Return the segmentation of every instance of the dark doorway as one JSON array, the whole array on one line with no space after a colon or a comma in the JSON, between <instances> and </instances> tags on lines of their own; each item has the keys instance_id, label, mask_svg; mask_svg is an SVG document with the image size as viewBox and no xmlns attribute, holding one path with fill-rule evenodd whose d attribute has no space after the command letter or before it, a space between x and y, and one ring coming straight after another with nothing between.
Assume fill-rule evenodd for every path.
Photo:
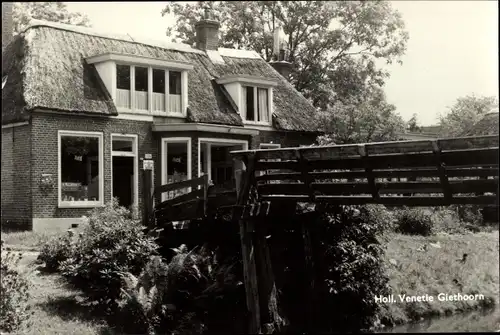
<instances>
[{"instance_id":1,"label":"dark doorway","mask_svg":"<svg viewBox=\"0 0 500 335\"><path fill-rule=\"evenodd\" d=\"M119 205L128 208L130 208L134 201L134 157L113 157L112 161L113 181L113 197L118 198Z\"/></svg>"}]
</instances>

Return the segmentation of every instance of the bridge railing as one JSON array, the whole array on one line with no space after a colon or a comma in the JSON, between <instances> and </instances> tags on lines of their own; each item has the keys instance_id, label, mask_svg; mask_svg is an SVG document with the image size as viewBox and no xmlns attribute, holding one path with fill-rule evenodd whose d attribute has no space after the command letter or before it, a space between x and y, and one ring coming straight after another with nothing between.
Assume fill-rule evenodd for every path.
<instances>
[{"instance_id":1,"label":"bridge railing","mask_svg":"<svg viewBox=\"0 0 500 335\"><path fill-rule=\"evenodd\" d=\"M235 160L243 162L246 170L252 165L252 178L257 190L258 199L264 201L320 201L347 205L375 203L394 206L439 206L455 204L479 204L486 205L498 203L498 163L499 155L498 136L482 136L433 140L401 141L362 144L237 151L231 153Z\"/></svg>"}]
</instances>

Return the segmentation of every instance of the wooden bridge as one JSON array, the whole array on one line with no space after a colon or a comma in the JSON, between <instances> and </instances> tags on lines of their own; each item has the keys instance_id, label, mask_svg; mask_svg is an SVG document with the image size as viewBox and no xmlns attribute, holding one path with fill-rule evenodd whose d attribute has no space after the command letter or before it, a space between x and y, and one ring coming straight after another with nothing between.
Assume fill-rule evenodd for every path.
<instances>
[{"instance_id":1,"label":"wooden bridge","mask_svg":"<svg viewBox=\"0 0 500 335\"><path fill-rule=\"evenodd\" d=\"M390 206L444 206L456 204L498 205L498 180L499 136L473 137L415 141L407 141L276 149L238 151L232 152L235 169L236 189L217 195L209 185L207 176L178 183L157 187L147 202L145 210L149 226L167 225L173 221L197 219L229 213L231 219L239 228L243 259L250 333L260 333L264 324L269 322L264 315L269 315L270 289L274 285L270 261L264 234L255 222L266 217L294 213L297 203L327 203L345 205L380 204ZM189 188L187 193L163 202L152 208L152 199L162 193ZM303 225L304 247L308 251L311 247L309 227Z\"/></svg>"}]
</instances>

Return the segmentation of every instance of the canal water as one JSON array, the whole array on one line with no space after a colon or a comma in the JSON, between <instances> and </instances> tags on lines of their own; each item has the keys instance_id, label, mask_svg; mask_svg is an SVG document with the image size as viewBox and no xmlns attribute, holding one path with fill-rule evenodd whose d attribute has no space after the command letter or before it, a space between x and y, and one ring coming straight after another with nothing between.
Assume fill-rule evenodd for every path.
<instances>
[{"instance_id":1,"label":"canal water","mask_svg":"<svg viewBox=\"0 0 500 335\"><path fill-rule=\"evenodd\" d=\"M394 327L386 328L379 330L378 333L410 333L433 332L485 332L500 331L500 308L498 307L493 309L457 314L449 316L433 318L418 322L400 325Z\"/></svg>"}]
</instances>

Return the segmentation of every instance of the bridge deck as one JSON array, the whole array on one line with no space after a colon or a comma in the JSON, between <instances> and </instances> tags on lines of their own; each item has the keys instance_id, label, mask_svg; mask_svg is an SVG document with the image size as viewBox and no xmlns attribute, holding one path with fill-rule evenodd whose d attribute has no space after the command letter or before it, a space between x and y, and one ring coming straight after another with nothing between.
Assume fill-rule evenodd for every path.
<instances>
[{"instance_id":1,"label":"bridge deck","mask_svg":"<svg viewBox=\"0 0 500 335\"><path fill-rule=\"evenodd\" d=\"M212 192L206 176L183 182L161 186L155 190L155 195L177 189L190 188L187 193L161 203L154 210L156 221L161 222L195 219L215 214L222 209L236 205L244 207L248 199L237 201L236 193L241 197L248 198L251 191L255 202L326 202L345 205L374 203L395 206L444 206L454 204L498 205L498 174L499 140L498 135L434 140L402 141L362 144L237 151L231 153L236 163L236 189L220 194Z\"/></svg>"}]
</instances>

